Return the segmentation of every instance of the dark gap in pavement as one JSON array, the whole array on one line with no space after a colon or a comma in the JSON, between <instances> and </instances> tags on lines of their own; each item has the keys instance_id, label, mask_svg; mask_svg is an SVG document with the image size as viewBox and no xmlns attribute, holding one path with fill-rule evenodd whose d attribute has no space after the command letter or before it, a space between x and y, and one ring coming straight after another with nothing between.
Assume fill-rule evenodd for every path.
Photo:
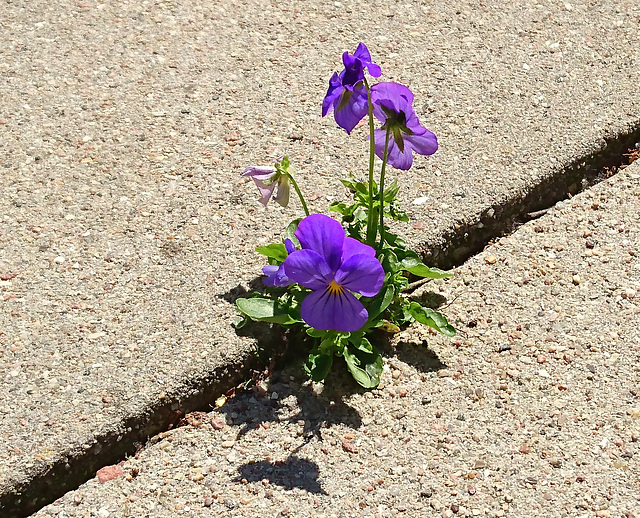
<instances>
[{"instance_id":1,"label":"dark gap in pavement","mask_svg":"<svg viewBox=\"0 0 640 518\"><path fill-rule=\"evenodd\" d=\"M251 354L233 363L219 368L176 389L173 394L147 408L143 413L132 416L96 437L91 446L78 445L46 467L36 477L16 483L12 491L0 495L0 516L8 518L23 518L29 516L94 477L99 468L115 464L134 454L149 438L173 427L186 414L213 408L215 400L235 387L250 376L259 361ZM578 158L552 172L548 177L521 195L486 210L479 221L461 224L458 229L448 231L443 237L444 247L430 250L430 244L424 244L426 264L448 269L461 265L468 259L481 251L495 239L513 232L523 223L541 215L558 202L587 189L611 176L635 158L640 159L640 125L626 133L604 138L605 144L587 156ZM282 336L272 336L259 341L274 351L278 341L282 345ZM230 303L242 294L234 293L227 298Z\"/></svg>"},{"instance_id":2,"label":"dark gap in pavement","mask_svg":"<svg viewBox=\"0 0 640 518\"><path fill-rule=\"evenodd\" d=\"M258 362L254 354L251 352L246 356L207 373L202 377L190 380L145 409L139 414L130 416L97 436L87 445L75 445L42 469L39 475L15 484L11 491L0 495L0 517L5 518L25 518L96 476L96 472L102 467L116 464L135 454L152 437L177 425L186 414L197 410L212 409L216 399L244 381Z\"/></svg>"},{"instance_id":3,"label":"dark gap in pavement","mask_svg":"<svg viewBox=\"0 0 640 518\"><path fill-rule=\"evenodd\" d=\"M550 172L549 176L525 191L514 196L505 202L486 209L477 221L459 222L456 229L450 229L440 238L444 246L435 246L429 243L423 244L423 257L426 264L448 270L462 265L470 258L480 252L495 239L511 234L521 225L526 222L541 216L556 204L590 188L615 174L635 159L640 159L640 121L626 133L604 137L597 149L586 156L578 157Z\"/></svg>"}]
</instances>

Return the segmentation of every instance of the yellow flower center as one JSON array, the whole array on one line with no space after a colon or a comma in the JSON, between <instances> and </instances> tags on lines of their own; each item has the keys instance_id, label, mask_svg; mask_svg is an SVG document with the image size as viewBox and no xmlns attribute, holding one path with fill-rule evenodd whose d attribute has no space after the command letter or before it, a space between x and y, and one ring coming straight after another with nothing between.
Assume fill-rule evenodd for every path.
<instances>
[{"instance_id":1,"label":"yellow flower center","mask_svg":"<svg viewBox=\"0 0 640 518\"><path fill-rule=\"evenodd\" d=\"M332 280L328 287L328 290L330 294L335 295L342 295L344 291L343 287L335 282L335 280Z\"/></svg>"}]
</instances>

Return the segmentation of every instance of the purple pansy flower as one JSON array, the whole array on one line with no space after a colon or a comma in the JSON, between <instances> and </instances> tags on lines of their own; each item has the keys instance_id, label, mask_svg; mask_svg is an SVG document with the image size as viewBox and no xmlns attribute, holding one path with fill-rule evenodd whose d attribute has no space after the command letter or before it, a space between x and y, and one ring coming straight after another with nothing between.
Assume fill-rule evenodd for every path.
<instances>
[{"instance_id":1,"label":"purple pansy flower","mask_svg":"<svg viewBox=\"0 0 640 518\"><path fill-rule=\"evenodd\" d=\"M352 332L361 329L368 319L368 312L353 293L369 297L375 296L381 289L385 274L373 248L345 235L345 231L339 222L321 214L313 214L301 220L295 233L303 249L292 252L283 263L286 276L291 280L313 290L304 300L301 307L301 316L308 325L319 330L335 330L343 332Z\"/></svg>"},{"instance_id":2,"label":"purple pansy flower","mask_svg":"<svg viewBox=\"0 0 640 518\"><path fill-rule=\"evenodd\" d=\"M263 274L267 276L262 281L266 286L275 287L285 287L294 283L286 275L284 268L284 262L279 265L268 265L262 268ZM285 247L288 255L295 251L295 244L289 239L285 239Z\"/></svg>"},{"instance_id":3,"label":"purple pansy flower","mask_svg":"<svg viewBox=\"0 0 640 518\"><path fill-rule=\"evenodd\" d=\"M382 128L375 131L375 151L378 158L383 158L386 133L387 129L391 130L390 135L387 160L389 164L398 169L407 170L411 167L413 160L412 150L421 155L432 155L438 148L437 138L434 133L421 126L412 106L414 96L406 86L397 83L387 82L382 82L371 87L371 94L375 117L384 123Z\"/></svg>"},{"instance_id":4,"label":"purple pansy flower","mask_svg":"<svg viewBox=\"0 0 640 518\"><path fill-rule=\"evenodd\" d=\"M262 197L259 201L266 207L271 198L284 207L288 206L290 189L288 177L278 171L275 167L267 166L248 166L244 171L241 176L246 177L251 177L258 188Z\"/></svg>"},{"instance_id":5,"label":"purple pansy flower","mask_svg":"<svg viewBox=\"0 0 640 518\"><path fill-rule=\"evenodd\" d=\"M336 123L350 134L353 129L368 112L368 103L366 89L363 83L364 77L364 68L368 69L371 76L378 77L382 74L380 67L372 62L370 54L364 43L360 43L352 56L346 51L343 55L344 70L340 74L334 73L330 80L330 84L322 106L322 114L323 118L333 109Z\"/></svg>"}]
</instances>

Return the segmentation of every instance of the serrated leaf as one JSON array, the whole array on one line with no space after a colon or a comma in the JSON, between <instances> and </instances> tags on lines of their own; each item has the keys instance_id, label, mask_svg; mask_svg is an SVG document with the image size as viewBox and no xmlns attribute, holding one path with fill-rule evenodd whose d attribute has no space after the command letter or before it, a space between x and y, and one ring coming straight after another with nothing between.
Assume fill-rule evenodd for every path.
<instances>
[{"instance_id":1,"label":"serrated leaf","mask_svg":"<svg viewBox=\"0 0 640 518\"><path fill-rule=\"evenodd\" d=\"M281 304L274 300L264 298L256 297L254 298L240 298L236 300L236 305L240 311L251 319L261 321L281 324L284 325L298 322L288 312L289 308Z\"/></svg>"},{"instance_id":2,"label":"serrated leaf","mask_svg":"<svg viewBox=\"0 0 640 518\"><path fill-rule=\"evenodd\" d=\"M274 243L269 245L264 246L260 246L256 248L256 252L266 256L266 257L271 258L281 263L287 258L288 254L285 245L281 244Z\"/></svg>"},{"instance_id":3,"label":"serrated leaf","mask_svg":"<svg viewBox=\"0 0 640 518\"><path fill-rule=\"evenodd\" d=\"M449 324L445 317L440 313L430 308L423 307L423 306L416 302L411 302L407 308L408 312L414 317L416 321L433 328L445 335L451 337L455 336L456 332L455 328Z\"/></svg>"}]
</instances>

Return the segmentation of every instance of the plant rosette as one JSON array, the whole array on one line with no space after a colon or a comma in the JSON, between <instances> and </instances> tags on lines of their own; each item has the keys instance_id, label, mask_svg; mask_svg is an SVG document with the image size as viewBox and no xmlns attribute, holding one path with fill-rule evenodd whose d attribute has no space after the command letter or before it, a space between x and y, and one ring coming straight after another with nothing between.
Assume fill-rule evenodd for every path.
<instances>
[{"instance_id":1,"label":"plant rosette","mask_svg":"<svg viewBox=\"0 0 640 518\"><path fill-rule=\"evenodd\" d=\"M340 215L342 223L326 215L310 213L285 155L272 166L248 166L242 175L252 178L261 193L261 203L266 207L272 198L282 206L288 206L290 186L294 188L306 216L288 224L283 242L257 248L267 259L268 265L263 268L265 291L237 299L236 304L243 318L235 327L242 327L249 319L276 324L288 329L302 329L314 343L304 367L313 381L324 381L336 357L342 357L356 382L366 388L374 388L379 384L383 363L380 353L369 340L376 329L392 334L411 322L418 322L450 337L455 335L455 330L441 313L411 298L409 275L429 279L448 278L453 274L424 265L416 252L410 250L399 236L389 231L385 218L406 222L409 217L397 207L398 182L385 186L385 171L388 164L397 169L408 170L413 165L414 154L431 155L438 149L437 136L420 124L412 105L414 97L408 87L397 83L381 82L370 86L364 74L366 69L373 78L381 75L381 68L373 62L366 46L361 42L353 55L343 53L344 70L332 76L322 106L323 117L333 112L336 123L349 134L365 116L369 122L369 162L368 181L340 180L353 194L353 203L332 203L329 210ZM378 183L375 180L376 155L381 161ZM376 119L382 124L378 129L375 125Z\"/></svg>"}]
</instances>

